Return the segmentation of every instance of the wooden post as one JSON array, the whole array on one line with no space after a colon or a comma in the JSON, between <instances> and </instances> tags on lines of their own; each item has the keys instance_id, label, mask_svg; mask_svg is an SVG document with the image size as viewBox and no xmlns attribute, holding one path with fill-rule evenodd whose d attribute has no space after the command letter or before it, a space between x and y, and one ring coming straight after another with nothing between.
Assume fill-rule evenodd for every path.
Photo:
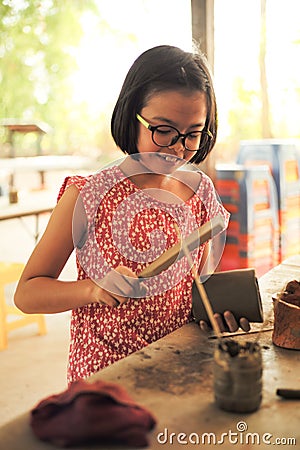
<instances>
[{"instance_id":1,"label":"wooden post","mask_svg":"<svg viewBox=\"0 0 300 450\"><path fill-rule=\"evenodd\" d=\"M214 70L214 0L191 0L192 20L192 38L200 47L201 51L206 55L212 74ZM209 175L211 179L215 182L216 178L215 167L215 163L214 150L206 159L204 162L199 165L199 168Z\"/></svg>"},{"instance_id":2,"label":"wooden post","mask_svg":"<svg viewBox=\"0 0 300 450\"><path fill-rule=\"evenodd\" d=\"M192 34L193 40L199 44L202 51L206 56L208 60L210 67L213 73L214 67L214 0L191 0L192 16Z\"/></svg>"}]
</instances>

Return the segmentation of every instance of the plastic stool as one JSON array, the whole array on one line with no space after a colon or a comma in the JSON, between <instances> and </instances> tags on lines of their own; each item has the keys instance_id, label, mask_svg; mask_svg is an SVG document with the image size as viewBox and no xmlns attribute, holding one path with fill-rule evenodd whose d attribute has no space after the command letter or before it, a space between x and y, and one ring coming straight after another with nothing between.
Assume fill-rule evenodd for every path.
<instances>
[{"instance_id":1,"label":"plastic stool","mask_svg":"<svg viewBox=\"0 0 300 450\"><path fill-rule=\"evenodd\" d=\"M47 333L45 318L43 314L26 314L22 312L15 306L9 306L5 300L5 286L11 283L18 281L24 268L24 265L20 263L8 262L0 262L0 351L8 347L8 333L13 330L30 324L35 323L38 325L38 329L39 335L43 335ZM8 321L8 316L18 316L17 319Z\"/></svg>"}]
</instances>

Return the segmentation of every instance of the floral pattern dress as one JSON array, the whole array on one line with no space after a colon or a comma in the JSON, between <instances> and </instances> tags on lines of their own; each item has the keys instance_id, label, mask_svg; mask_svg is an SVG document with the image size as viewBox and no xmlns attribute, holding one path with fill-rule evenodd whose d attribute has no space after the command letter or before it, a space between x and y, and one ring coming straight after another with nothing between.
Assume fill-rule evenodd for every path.
<instances>
[{"instance_id":1,"label":"floral pattern dress","mask_svg":"<svg viewBox=\"0 0 300 450\"><path fill-rule=\"evenodd\" d=\"M176 221L182 235L186 235L218 214L222 215L227 226L229 215L219 201L212 182L205 174L201 172L201 181L197 190L191 198L181 203L165 203L152 197L147 191L140 189L124 175L117 165L86 177L74 176L66 178L59 192L58 200L70 185L75 185L80 193L87 217L88 229L87 237L83 247L75 249L79 281L88 277L94 280L101 280L109 270L120 265L127 266L137 274L164 251L179 241L178 230L174 224ZM142 348L191 321L192 290L193 276L184 257L160 274L147 280L147 298L130 298L127 302L115 308L94 302L72 311L68 375L68 383L84 378ZM195 264L199 265L203 251L203 245L192 253Z\"/></svg>"}]
</instances>

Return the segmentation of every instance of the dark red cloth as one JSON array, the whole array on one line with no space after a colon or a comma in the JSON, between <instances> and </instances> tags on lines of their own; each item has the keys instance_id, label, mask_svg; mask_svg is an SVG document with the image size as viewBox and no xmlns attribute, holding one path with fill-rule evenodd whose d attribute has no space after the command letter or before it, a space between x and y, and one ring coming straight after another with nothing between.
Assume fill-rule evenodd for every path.
<instances>
[{"instance_id":1,"label":"dark red cloth","mask_svg":"<svg viewBox=\"0 0 300 450\"><path fill-rule=\"evenodd\" d=\"M110 383L98 380L92 383L84 381L77 381L73 383L62 393L50 396L41 401L31 412L31 426L34 433L39 439L64 447L79 445L84 443L117 444L127 445L133 447L144 447L148 445L147 434L154 426L156 422L152 414L143 407L135 403L124 388L114 383Z\"/></svg>"}]
</instances>

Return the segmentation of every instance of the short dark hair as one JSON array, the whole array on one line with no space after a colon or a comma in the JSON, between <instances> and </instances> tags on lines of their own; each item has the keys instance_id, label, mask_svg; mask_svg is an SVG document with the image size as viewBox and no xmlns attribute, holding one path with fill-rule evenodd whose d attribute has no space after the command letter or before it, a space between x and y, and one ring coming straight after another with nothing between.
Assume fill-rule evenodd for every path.
<instances>
[{"instance_id":1,"label":"short dark hair","mask_svg":"<svg viewBox=\"0 0 300 450\"><path fill-rule=\"evenodd\" d=\"M112 114L111 125L111 133L116 144L124 153L129 154L137 153L138 124L135 114L140 113L149 98L153 93L172 90L197 90L205 93L207 104L207 114L205 128L210 130L213 136L191 160L191 162L199 163L205 159L215 144L217 132L217 109L214 89L206 58L200 51L186 52L177 47L166 45L161 45L150 49L141 54L134 62L127 74Z\"/></svg>"}]
</instances>

